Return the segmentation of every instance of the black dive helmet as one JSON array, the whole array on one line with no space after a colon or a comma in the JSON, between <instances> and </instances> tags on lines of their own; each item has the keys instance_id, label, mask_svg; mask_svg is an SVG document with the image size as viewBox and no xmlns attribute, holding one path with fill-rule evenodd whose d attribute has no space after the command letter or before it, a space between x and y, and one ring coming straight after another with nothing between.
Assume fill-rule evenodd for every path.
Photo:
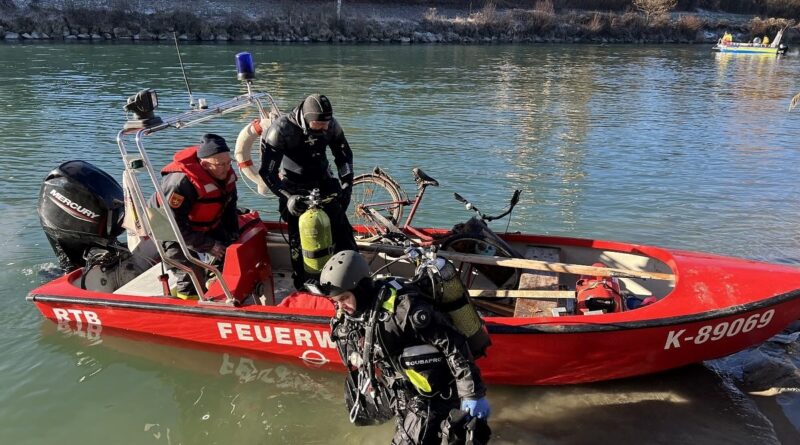
<instances>
[{"instance_id":1,"label":"black dive helmet","mask_svg":"<svg viewBox=\"0 0 800 445\"><path fill-rule=\"evenodd\" d=\"M92 247L109 247L123 231L122 223L124 216L124 193L119 183L106 173L88 162L77 160L63 163L46 176L41 187L37 210L41 224L50 243L59 260L60 265L66 272L85 265L84 252Z\"/></svg>"}]
</instances>

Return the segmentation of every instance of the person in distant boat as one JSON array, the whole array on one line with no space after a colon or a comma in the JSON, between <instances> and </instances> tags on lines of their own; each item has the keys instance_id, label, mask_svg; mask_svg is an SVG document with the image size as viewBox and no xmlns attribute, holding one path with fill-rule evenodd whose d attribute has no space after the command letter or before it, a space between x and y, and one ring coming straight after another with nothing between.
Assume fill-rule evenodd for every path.
<instances>
[{"instance_id":1,"label":"person in distant boat","mask_svg":"<svg viewBox=\"0 0 800 445\"><path fill-rule=\"evenodd\" d=\"M346 210L349 205L354 177L353 170L353 154L341 127L332 114L332 106L326 95L312 94L290 112L273 121L262 141L260 175L268 187L279 199L279 212L288 225L289 244L295 289L302 290L306 277L303 261L298 223L300 215L307 209L303 197L308 195L314 188L319 189L323 197L337 193L337 199L322 206L330 220L335 252L356 249L352 226L347 219ZM337 176L332 173L326 153L327 146L331 150L337 170Z\"/></svg>"},{"instance_id":2,"label":"person in distant boat","mask_svg":"<svg viewBox=\"0 0 800 445\"><path fill-rule=\"evenodd\" d=\"M721 40L721 43L724 45L729 45L732 43L733 39L732 34L728 33L730 32L725 32Z\"/></svg>"},{"instance_id":3,"label":"person in distant boat","mask_svg":"<svg viewBox=\"0 0 800 445\"><path fill-rule=\"evenodd\" d=\"M322 270L318 291L337 304L338 310L331 323L331 336L348 368L346 399L352 420L361 425L383 423L395 415L396 427L392 444L424 444L463 443L470 431L475 445L487 443L492 433L487 423L491 408L486 397L486 388L469 347L467 338L453 325L448 317L432 305L433 299L412 283L390 278L373 280L368 262L357 251L342 251L330 258ZM368 386L370 390L362 393L357 390Z\"/></svg>"},{"instance_id":4,"label":"person in distant boat","mask_svg":"<svg viewBox=\"0 0 800 445\"><path fill-rule=\"evenodd\" d=\"M216 260L222 260L229 245L238 239L239 235L237 204L236 176L231 167L230 150L224 138L215 134L204 134L199 145L186 148L176 153L172 162L162 169L161 186L168 204L171 208L187 246L191 251L210 255ZM184 299L197 299L197 292L188 274L174 267L171 271L177 276L177 297ZM205 280L205 270L188 262L184 256L177 242L169 241L164 243L166 256L192 267L202 285Z\"/></svg>"},{"instance_id":5,"label":"person in distant boat","mask_svg":"<svg viewBox=\"0 0 800 445\"><path fill-rule=\"evenodd\" d=\"M770 42L770 40L768 36L766 35L762 38L762 42L761 42L763 46L768 46Z\"/></svg>"}]
</instances>

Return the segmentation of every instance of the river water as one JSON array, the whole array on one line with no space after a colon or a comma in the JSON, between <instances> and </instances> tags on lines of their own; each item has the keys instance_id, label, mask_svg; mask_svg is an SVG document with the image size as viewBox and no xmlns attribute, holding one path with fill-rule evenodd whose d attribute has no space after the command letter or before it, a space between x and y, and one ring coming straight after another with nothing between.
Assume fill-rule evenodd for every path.
<instances>
[{"instance_id":1,"label":"river water","mask_svg":"<svg viewBox=\"0 0 800 445\"><path fill-rule=\"evenodd\" d=\"M353 148L359 173L381 164L412 192L411 167L419 166L443 184L428 193L416 221L420 225L449 226L469 216L451 197L455 190L489 212L501 209L515 187L524 190L509 230L630 241L800 265L800 149L800 113L786 113L790 98L800 90L800 58L716 55L705 46L426 46L246 45L188 45L181 49L194 96L213 102L242 93L233 66L235 52L252 51L259 73L255 88L271 92L285 111L314 91L327 94ZM233 351L208 351L103 332L101 336L61 331L24 299L27 291L57 274L54 256L37 222L36 201L42 178L60 162L84 158L118 177L120 162L114 136L126 118L121 108L126 97L145 87L158 89L162 116L185 110L189 102L173 45L162 44L5 44L0 44L0 259L0 435L3 443L161 444L272 443L378 444L390 441L392 425L359 429L348 424L343 406L341 376L286 362L242 356ZM545 444L641 443L789 444L800 439L800 342L786 334L757 348L723 359L659 375L589 385L533 388L490 387L496 443ZM196 143L204 132L218 132L232 143L249 116L235 116L149 142L154 163L163 166L177 148ZM242 204L275 219L276 202L242 190Z\"/></svg>"}]
</instances>

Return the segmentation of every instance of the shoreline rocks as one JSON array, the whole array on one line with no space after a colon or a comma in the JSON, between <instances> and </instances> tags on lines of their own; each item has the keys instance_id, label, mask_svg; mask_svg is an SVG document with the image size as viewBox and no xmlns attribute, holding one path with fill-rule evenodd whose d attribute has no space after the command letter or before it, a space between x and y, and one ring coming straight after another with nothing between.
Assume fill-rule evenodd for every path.
<instances>
[{"instance_id":1,"label":"shoreline rocks","mask_svg":"<svg viewBox=\"0 0 800 445\"><path fill-rule=\"evenodd\" d=\"M432 44L563 43L584 44L702 44L715 43L724 30L731 31L737 41L748 41L751 33L760 34L766 32L773 35L785 21L778 19L733 23L726 20L715 21L687 14L648 20L640 14L628 12L623 14L579 11L558 14L516 9L493 13L490 18L480 11L465 17L439 15L433 8L417 19L377 17L344 14L339 18L333 9L323 9L318 12L276 11L256 17L238 12L209 18L205 12L178 8L167 12L142 13L134 10L105 7L74 7L70 9L43 8L9 11L0 16L0 39L11 42L82 41L120 41L143 42L172 41L174 32L183 41L212 42L351 43Z\"/></svg>"}]
</instances>

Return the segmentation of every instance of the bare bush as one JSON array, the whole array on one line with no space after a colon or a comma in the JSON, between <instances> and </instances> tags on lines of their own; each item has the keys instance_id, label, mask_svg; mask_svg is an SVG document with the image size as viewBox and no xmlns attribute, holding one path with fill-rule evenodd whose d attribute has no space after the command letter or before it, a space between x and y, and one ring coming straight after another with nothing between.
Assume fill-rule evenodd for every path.
<instances>
[{"instance_id":1,"label":"bare bush","mask_svg":"<svg viewBox=\"0 0 800 445\"><path fill-rule=\"evenodd\" d=\"M628 12L620 16L613 17L611 23L611 32L616 35L622 36L625 35L637 38L641 37L645 32L647 28L647 24L644 18L639 14L632 12Z\"/></svg>"},{"instance_id":2,"label":"bare bush","mask_svg":"<svg viewBox=\"0 0 800 445\"><path fill-rule=\"evenodd\" d=\"M488 1L481 10L473 15L476 23L483 24L488 24L493 23L496 19L497 12L496 9L496 4L492 1Z\"/></svg>"},{"instance_id":3,"label":"bare bush","mask_svg":"<svg viewBox=\"0 0 800 445\"><path fill-rule=\"evenodd\" d=\"M631 3L631 0L558 0L557 2L560 10L568 9L583 10L595 10L618 11L622 11L630 7Z\"/></svg>"},{"instance_id":4,"label":"bare bush","mask_svg":"<svg viewBox=\"0 0 800 445\"><path fill-rule=\"evenodd\" d=\"M789 20L772 18L762 19L759 17L755 17L749 22L750 32L753 36L760 36L767 35L771 38L782 28L790 23Z\"/></svg>"},{"instance_id":5,"label":"bare bush","mask_svg":"<svg viewBox=\"0 0 800 445\"><path fill-rule=\"evenodd\" d=\"M610 25L610 23L606 15L599 13L594 13L588 23L586 24L586 28L589 33L597 35L604 33Z\"/></svg>"},{"instance_id":6,"label":"bare bush","mask_svg":"<svg viewBox=\"0 0 800 445\"><path fill-rule=\"evenodd\" d=\"M432 7L427 9L423 15L423 20L430 22L436 22L440 20L440 16L438 12L438 8Z\"/></svg>"},{"instance_id":7,"label":"bare bush","mask_svg":"<svg viewBox=\"0 0 800 445\"><path fill-rule=\"evenodd\" d=\"M549 33L554 29L556 20L554 15L536 10L531 11L516 9L510 12L510 21L514 23L514 30L523 34L529 34L544 35Z\"/></svg>"},{"instance_id":8,"label":"bare bush","mask_svg":"<svg viewBox=\"0 0 800 445\"><path fill-rule=\"evenodd\" d=\"M535 4L534 10L540 12L548 14L554 14L555 12L554 6L552 0L538 0Z\"/></svg>"},{"instance_id":9,"label":"bare bush","mask_svg":"<svg viewBox=\"0 0 800 445\"><path fill-rule=\"evenodd\" d=\"M677 22L677 27L683 34L687 36L691 36L696 35L697 31L703 28L705 23L703 19L695 15L682 15Z\"/></svg>"},{"instance_id":10,"label":"bare bush","mask_svg":"<svg viewBox=\"0 0 800 445\"><path fill-rule=\"evenodd\" d=\"M633 0L634 7L645 14L645 15L649 23L651 18L664 16L674 9L677 4L677 0Z\"/></svg>"}]
</instances>

